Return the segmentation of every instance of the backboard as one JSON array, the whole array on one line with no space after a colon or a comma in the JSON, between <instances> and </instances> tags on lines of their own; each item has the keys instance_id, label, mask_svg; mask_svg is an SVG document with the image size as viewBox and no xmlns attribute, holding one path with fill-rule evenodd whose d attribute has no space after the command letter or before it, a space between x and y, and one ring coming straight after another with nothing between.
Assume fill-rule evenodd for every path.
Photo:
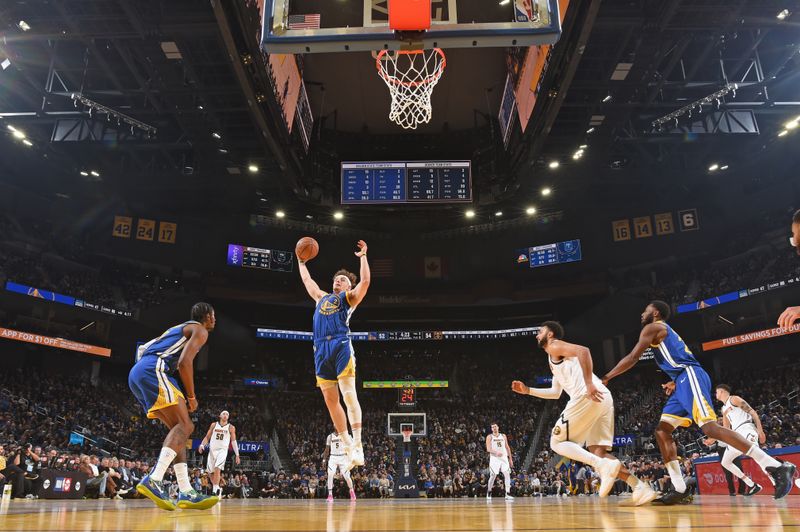
<instances>
[{"instance_id":1,"label":"backboard","mask_svg":"<svg viewBox=\"0 0 800 532\"><path fill-rule=\"evenodd\" d=\"M483 47L525 47L535 45L556 43L561 31L557 0L431 0L431 30L405 40L398 37L389 27L388 0L265 0L263 18L262 46L267 53L318 53L412 49Z\"/></svg>"},{"instance_id":2,"label":"backboard","mask_svg":"<svg viewBox=\"0 0 800 532\"><path fill-rule=\"evenodd\" d=\"M417 412L402 413L394 412L387 413L387 435L398 437L402 436L402 426L412 425L413 428L412 435L418 437L423 437L427 436L427 421L425 413Z\"/></svg>"}]
</instances>

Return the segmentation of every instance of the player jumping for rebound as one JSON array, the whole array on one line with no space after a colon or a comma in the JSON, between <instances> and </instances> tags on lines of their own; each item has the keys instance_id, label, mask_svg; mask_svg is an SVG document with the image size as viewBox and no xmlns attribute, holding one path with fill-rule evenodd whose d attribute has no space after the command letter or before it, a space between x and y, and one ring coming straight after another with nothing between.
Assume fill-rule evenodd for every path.
<instances>
[{"instance_id":1,"label":"player jumping for rebound","mask_svg":"<svg viewBox=\"0 0 800 532\"><path fill-rule=\"evenodd\" d=\"M712 406L710 378L701 366L680 336L666 322L670 316L670 307L666 302L656 300L648 304L641 316L643 328L638 342L631 352L618 363L603 379L604 383L632 368L637 363L644 352L652 348L656 364L673 380L662 386L669 398L664 407L655 434L673 488L656 501L665 504L686 504L692 501L681 472L677 454L677 447L671 433L679 426L688 427L694 422L698 425L707 437L722 441L732 448L751 457L775 481L775 498L780 499L790 492L796 466L788 462L781 463L761 450L756 442L749 441L740 435L716 423L716 415Z\"/></svg>"},{"instance_id":2,"label":"player jumping for rebound","mask_svg":"<svg viewBox=\"0 0 800 532\"><path fill-rule=\"evenodd\" d=\"M506 435L499 432L499 427L496 422L491 425L492 433L486 436L486 449L490 456L490 464L489 462L490 475L487 488L487 499L491 499L491 493L497 476L501 471L504 477L505 493L505 500L515 500L510 494L511 482L511 469L513 466L513 459Z\"/></svg>"},{"instance_id":3,"label":"player jumping for rebound","mask_svg":"<svg viewBox=\"0 0 800 532\"><path fill-rule=\"evenodd\" d=\"M592 466L600 476L601 482L598 492L600 497L607 497L617 477L624 481L633 489L633 503L638 506L652 501L657 496L647 483L643 482L623 467L620 461L608 453L612 448L614 436L614 415L613 400L610 392L593 373L593 365L590 351L587 347L563 341L564 330L559 322L545 321L537 335L539 346L546 351L550 368L553 374L552 386L548 389L530 388L520 381L513 381L511 390L524 395L531 395L544 399L558 399L565 389L570 399L552 431L550 445L554 452L560 455Z\"/></svg>"},{"instance_id":4,"label":"player jumping for rebound","mask_svg":"<svg viewBox=\"0 0 800 532\"><path fill-rule=\"evenodd\" d=\"M357 397L355 372L356 362L353 346L349 336L349 323L351 315L366 295L370 282L370 271L367 259L367 244L359 239L356 255L360 261L360 283L352 272L342 269L335 273L333 279L332 293L323 292L312 278L304 262L298 260L300 276L308 293L316 304L313 320L313 333L316 379L338 435L342 440L348 459L345 471L364 464L364 453L362 443L362 411ZM340 403L339 391L347 408L346 414ZM352 439L347 427L348 420L352 429Z\"/></svg>"},{"instance_id":5,"label":"player jumping for rebound","mask_svg":"<svg viewBox=\"0 0 800 532\"><path fill-rule=\"evenodd\" d=\"M734 431L752 443L765 443L766 439L758 414L742 397L731 395L731 388L725 384L718 384L715 390L717 400L723 403L722 414L723 426ZM762 490L762 486L756 483L749 477L734 463L735 459L741 456L742 452L732 447L727 446L721 461L722 466L747 485L748 489L743 495L748 496L754 495ZM708 446L713 444L715 440L709 437L705 442Z\"/></svg>"},{"instance_id":6,"label":"player jumping for rebound","mask_svg":"<svg viewBox=\"0 0 800 532\"><path fill-rule=\"evenodd\" d=\"M346 469L349 460L345 451L344 441L334 432L328 435L326 442L326 446L323 457L323 461L327 461L327 502L334 502L333 492L334 478L337 472L340 472L348 487L351 501L357 500L349 470Z\"/></svg>"},{"instance_id":7,"label":"player jumping for rebound","mask_svg":"<svg viewBox=\"0 0 800 532\"><path fill-rule=\"evenodd\" d=\"M170 464L175 462L173 467L179 486L178 507L184 509L207 509L219 502L219 497L202 495L191 487L186 460L186 444L195 427L188 414L199 407L195 394L193 375L193 360L208 338L208 333L215 328L215 312L209 303L197 303L191 309L191 320L169 328L160 336L139 347L136 362L129 374L129 387L142 406L149 419L159 419L170 429L164 441L156 466L143 478L136 488L139 493L149 498L160 508L167 510L175 510L176 506L162 485L163 478ZM175 378L176 372L181 380Z\"/></svg>"},{"instance_id":8,"label":"player jumping for rebound","mask_svg":"<svg viewBox=\"0 0 800 532\"><path fill-rule=\"evenodd\" d=\"M236 465L240 465L240 459L235 427L229 423L229 411L223 410L219 416L219 421L212 423L206 435L199 446L198 451L202 454L207 447L209 451L207 462L207 472L211 475L212 487L212 494L221 496L220 483L221 471L225 469L225 465L229 448L231 444L235 454L235 461Z\"/></svg>"}]
</instances>

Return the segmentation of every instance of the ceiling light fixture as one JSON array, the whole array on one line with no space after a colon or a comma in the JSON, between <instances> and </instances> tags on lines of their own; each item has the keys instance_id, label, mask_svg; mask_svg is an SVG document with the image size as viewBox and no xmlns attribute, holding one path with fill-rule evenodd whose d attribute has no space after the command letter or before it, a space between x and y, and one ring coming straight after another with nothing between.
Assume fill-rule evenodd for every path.
<instances>
[{"instance_id":1,"label":"ceiling light fixture","mask_svg":"<svg viewBox=\"0 0 800 532\"><path fill-rule=\"evenodd\" d=\"M470 209L471 210L467 210L465 213L466 218L470 219L475 217L475 211Z\"/></svg>"},{"instance_id":2,"label":"ceiling light fixture","mask_svg":"<svg viewBox=\"0 0 800 532\"><path fill-rule=\"evenodd\" d=\"M591 127L585 131L587 132L585 133L590 134L595 131L595 128L593 127Z\"/></svg>"},{"instance_id":3,"label":"ceiling light fixture","mask_svg":"<svg viewBox=\"0 0 800 532\"><path fill-rule=\"evenodd\" d=\"M216 139L221 139L221 135L217 132L212 132L212 137L214 137Z\"/></svg>"},{"instance_id":4,"label":"ceiling light fixture","mask_svg":"<svg viewBox=\"0 0 800 532\"><path fill-rule=\"evenodd\" d=\"M251 173L255 173L259 171L259 167L258 166L254 164L250 164L248 167L248 169Z\"/></svg>"},{"instance_id":5,"label":"ceiling light fixture","mask_svg":"<svg viewBox=\"0 0 800 532\"><path fill-rule=\"evenodd\" d=\"M542 197L543 196L549 196L552 192L551 188L547 187L546 187L541 190Z\"/></svg>"},{"instance_id":6,"label":"ceiling light fixture","mask_svg":"<svg viewBox=\"0 0 800 532\"><path fill-rule=\"evenodd\" d=\"M528 207L526 210L526 214L529 215L533 215L536 213L536 209L533 207Z\"/></svg>"},{"instance_id":7,"label":"ceiling light fixture","mask_svg":"<svg viewBox=\"0 0 800 532\"><path fill-rule=\"evenodd\" d=\"M719 166L716 162L708 167L708 170L713 172L719 169Z\"/></svg>"},{"instance_id":8,"label":"ceiling light fixture","mask_svg":"<svg viewBox=\"0 0 800 532\"><path fill-rule=\"evenodd\" d=\"M333 215L334 219L338 220L342 220L344 216L343 212L339 211L336 211Z\"/></svg>"},{"instance_id":9,"label":"ceiling light fixture","mask_svg":"<svg viewBox=\"0 0 800 532\"><path fill-rule=\"evenodd\" d=\"M728 165L724 165L720 167L720 170L724 170L723 171L728 169L729 167Z\"/></svg>"},{"instance_id":10,"label":"ceiling light fixture","mask_svg":"<svg viewBox=\"0 0 800 532\"><path fill-rule=\"evenodd\" d=\"M735 83L728 83L722 88L711 94L693 102L689 103L678 109L651 122L652 128L657 131L667 125L674 125L676 129L679 124L678 119L685 115L689 115L691 111L702 112L702 105L714 105L718 110L721 105L721 99L729 94L734 98L736 97L736 91L739 86Z\"/></svg>"},{"instance_id":11,"label":"ceiling light fixture","mask_svg":"<svg viewBox=\"0 0 800 532\"><path fill-rule=\"evenodd\" d=\"M785 129L790 130L797 128L799 124L799 123L796 118L795 120L788 122L784 124Z\"/></svg>"},{"instance_id":12,"label":"ceiling light fixture","mask_svg":"<svg viewBox=\"0 0 800 532\"><path fill-rule=\"evenodd\" d=\"M80 174L82 176L86 177L90 174L89 173L85 171L81 171Z\"/></svg>"},{"instance_id":13,"label":"ceiling light fixture","mask_svg":"<svg viewBox=\"0 0 800 532\"><path fill-rule=\"evenodd\" d=\"M503 214L503 212L501 211L497 211L495 214L496 217L501 217Z\"/></svg>"},{"instance_id":14,"label":"ceiling light fixture","mask_svg":"<svg viewBox=\"0 0 800 532\"><path fill-rule=\"evenodd\" d=\"M602 103L606 103L612 100L612 96L609 94L602 99Z\"/></svg>"},{"instance_id":15,"label":"ceiling light fixture","mask_svg":"<svg viewBox=\"0 0 800 532\"><path fill-rule=\"evenodd\" d=\"M791 14L789 10L787 9L783 9L783 10L779 12L776 16L777 19L781 20L785 20Z\"/></svg>"},{"instance_id":16,"label":"ceiling light fixture","mask_svg":"<svg viewBox=\"0 0 800 532\"><path fill-rule=\"evenodd\" d=\"M560 165L559 161L553 160L548 165L549 168L551 169L555 169L559 167Z\"/></svg>"},{"instance_id":17,"label":"ceiling light fixture","mask_svg":"<svg viewBox=\"0 0 800 532\"><path fill-rule=\"evenodd\" d=\"M32 146L32 142L26 139L23 139L22 142L27 146Z\"/></svg>"},{"instance_id":18,"label":"ceiling light fixture","mask_svg":"<svg viewBox=\"0 0 800 532\"><path fill-rule=\"evenodd\" d=\"M275 214L277 218L281 219L285 217L285 212L281 210L275 212Z\"/></svg>"},{"instance_id":19,"label":"ceiling light fixture","mask_svg":"<svg viewBox=\"0 0 800 532\"><path fill-rule=\"evenodd\" d=\"M787 130L782 130L782 131L778 133L778 137L782 137L788 134L789 131Z\"/></svg>"},{"instance_id":20,"label":"ceiling light fixture","mask_svg":"<svg viewBox=\"0 0 800 532\"><path fill-rule=\"evenodd\" d=\"M14 137L18 139L22 139L26 138L26 136L23 131L18 130L14 130L12 134L13 134Z\"/></svg>"},{"instance_id":21,"label":"ceiling light fixture","mask_svg":"<svg viewBox=\"0 0 800 532\"><path fill-rule=\"evenodd\" d=\"M583 144L579 146L579 149L583 150L588 148L588 145L587 144Z\"/></svg>"},{"instance_id":22,"label":"ceiling light fixture","mask_svg":"<svg viewBox=\"0 0 800 532\"><path fill-rule=\"evenodd\" d=\"M20 20L17 25L19 29L20 29L25 32L29 31L31 28L29 24L25 21L24 20Z\"/></svg>"}]
</instances>

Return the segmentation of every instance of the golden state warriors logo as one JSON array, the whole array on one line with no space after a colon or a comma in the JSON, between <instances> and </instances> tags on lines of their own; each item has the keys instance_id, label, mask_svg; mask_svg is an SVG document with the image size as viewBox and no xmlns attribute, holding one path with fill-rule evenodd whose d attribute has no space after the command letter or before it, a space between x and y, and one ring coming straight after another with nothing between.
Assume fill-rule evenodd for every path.
<instances>
[{"instance_id":1,"label":"golden state warriors logo","mask_svg":"<svg viewBox=\"0 0 800 532\"><path fill-rule=\"evenodd\" d=\"M333 295L328 298L325 298L320 306L319 311L320 314L328 316L336 313L340 311L341 305L341 301L339 297L335 295Z\"/></svg>"}]
</instances>

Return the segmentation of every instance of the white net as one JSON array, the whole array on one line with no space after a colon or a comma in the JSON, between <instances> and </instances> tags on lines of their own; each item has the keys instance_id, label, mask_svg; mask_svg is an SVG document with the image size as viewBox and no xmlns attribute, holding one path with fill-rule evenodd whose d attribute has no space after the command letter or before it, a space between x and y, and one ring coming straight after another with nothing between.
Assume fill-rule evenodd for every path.
<instances>
[{"instance_id":1,"label":"white net","mask_svg":"<svg viewBox=\"0 0 800 532\"><path fill-rule=\"evenodd\" d=\"M391 99L389 119L406 129L415 129L419 124L428 123L432 116L431 96L434 88L442 76L446 63L445 55L441 49L436 48L431 50L399 51L391 51L383 50L377 55L376 64L379 74L389 88Z\"/></svg>"}]
</instances>

